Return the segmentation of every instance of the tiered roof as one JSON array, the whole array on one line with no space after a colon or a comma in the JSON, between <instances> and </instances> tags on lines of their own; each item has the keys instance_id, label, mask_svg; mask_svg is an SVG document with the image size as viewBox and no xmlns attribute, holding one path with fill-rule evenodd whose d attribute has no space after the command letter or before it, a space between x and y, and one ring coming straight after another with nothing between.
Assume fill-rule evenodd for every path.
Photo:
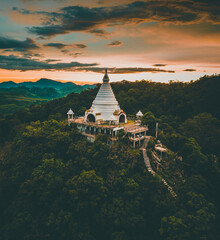
<instances>
[{"instance_id":1,"label":"tiered roof","mask_svg":"<svg viewBox=\"0 0 220 240\"><path fill-rule=\"evenodd\" d=\"M105 71L105 74L103 78L103 82L101 86L95 99L92 104L91 111L92 111L96 114L101 114L100 118L105 121L108 121L115 120L115 118L113 114L116 111L120 111L120 107L117 100L116 99L110 84L109 82L109 78L107 72L107 68Z\"/></svg>"}]
</instances>

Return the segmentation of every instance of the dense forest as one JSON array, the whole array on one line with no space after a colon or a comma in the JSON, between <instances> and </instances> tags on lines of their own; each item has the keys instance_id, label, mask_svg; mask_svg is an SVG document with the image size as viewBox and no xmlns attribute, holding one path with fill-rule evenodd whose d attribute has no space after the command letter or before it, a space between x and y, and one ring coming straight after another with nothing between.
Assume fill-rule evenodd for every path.
<instances>
[{"instance_id":1,"label":"dense forest","mask_svg":"<svg viewBox=\"0 0 220 240\"><path fill-rule=\"evenodd\" d=\"M152 176L145 167L141 150L128 148L127 139L123 132L119 134L116 142L109 147L106 135L98 135L94 143L89 143L78 131L74 125L68 126L66 120L66 113L71 106L77 116L83 115L85 110L89 108L99 88L85 90L80 93L72 93L67 96L21 110L0 119L0 142L1 146L0 161L0 193L1 197L0 212L0 239L12 240L17 239L85 239L134 240L151 239L166 240L209 239L214 240L220 238L219 224L220 216L219 172L220 142L220 75L206 76L198 80L187 83L180 82L158 83L149 81L123 82L112 83L112 88L121 107L131 118L140 110L144 113L142 123L149 125L149 135L155 136L155 123L159 122L159 134L158 139L172 151L172 155L167 156L166 165L158 171L158 175ZM174 198L161 181L161 175L168 181L178 196ZM152 138L147 150L153 147L157 139Z\"/></svg>"}]
</instances>

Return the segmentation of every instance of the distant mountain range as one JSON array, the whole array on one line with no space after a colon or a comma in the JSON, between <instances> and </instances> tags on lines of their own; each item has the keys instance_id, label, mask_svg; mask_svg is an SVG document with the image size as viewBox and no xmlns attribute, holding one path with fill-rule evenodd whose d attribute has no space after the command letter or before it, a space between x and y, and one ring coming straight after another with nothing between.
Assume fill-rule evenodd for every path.
<instances>
[{"instance_id":1,"label":"distant mountain range","mask_svg":"<svg viewBox=\"0 0 220 240\"><path fill-rule=\"evenodd\" d=\"M41 79L35 82L26 82L16 83L12 81L8 81L0 83L0 88L12 88L21 87L23 86L27 88L31 88L35 87L42 88L53 88L57 90L60 90L66 88L71 88L80 89L82 90L88 88L93 88L95 87L95 83L94 85L78 85L72 82L61 82L45 78L41 78Z\"/></svg>"},{"instance_id":2,"label":"distant mountain range","mask_svg":"<svg viewBox=\"0 0 220 240\"><path fill-rule=\"evenodd\" d=\"M0 83L0 119L2 115L6 115L11 114L15 112L21 108L28 108L32 104L38 104L57 98L63 97L73 92L79 93L84 90L90 88L94 88L97 84L89 85L78 85L72 82L62 82L56 81L49 79L43 78L35 82L25 82L17 83L10 81Z\"/></svg>"}]
</instances>

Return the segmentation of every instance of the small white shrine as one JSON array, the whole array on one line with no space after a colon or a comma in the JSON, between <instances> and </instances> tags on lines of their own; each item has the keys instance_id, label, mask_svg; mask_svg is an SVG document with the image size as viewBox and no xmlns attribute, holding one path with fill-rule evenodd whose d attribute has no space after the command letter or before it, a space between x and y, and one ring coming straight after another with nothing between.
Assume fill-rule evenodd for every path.
<instances>
[{"instance_id":1,"label":"small white shrine","mask_svg":"<svg viewBox=\"0 0 220 240\"><path fill-rule=\"evenodd\" d=\"M70 108L68 112L67 111L68 119L73 119L74 112L73 112L71 108Z\"/></svg>"},{"instance_id":2,"label":"small white shrine","mask_svg":"<svg viewBox=\"0 0 220 240\"><path fill-rule=\"evenodd\" d=\"M141 110L139 110L136 115L137 120L138 119L141 119L143 116L143 112L142 114Z\"/></svg>"}]
</instances>

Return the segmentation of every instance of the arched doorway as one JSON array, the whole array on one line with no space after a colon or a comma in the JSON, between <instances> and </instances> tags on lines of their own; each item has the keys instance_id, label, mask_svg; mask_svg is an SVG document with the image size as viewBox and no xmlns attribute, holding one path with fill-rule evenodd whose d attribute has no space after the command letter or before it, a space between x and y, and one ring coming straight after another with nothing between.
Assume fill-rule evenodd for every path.
<instances>
[{"instance_id":1,"label":"arched doorway","mask_svg":"<svg viewBox=\"0 0 220 240\"><path fill-rule=\"evenodd\" d=\"M87 121L90 122L95 122L95 116L93 114L89 114L87 117Z\"/></svg>"},{"instance_id":2,"label":"arched doorway","mask_svg":"<svg viewBox=\"0 0 220 240\"><path fill-rule=\"evenodd\" d=\"M125 115L123 114L122 113L119 117L119 123L125 123Z\"/></svg>"}]
</instances>

